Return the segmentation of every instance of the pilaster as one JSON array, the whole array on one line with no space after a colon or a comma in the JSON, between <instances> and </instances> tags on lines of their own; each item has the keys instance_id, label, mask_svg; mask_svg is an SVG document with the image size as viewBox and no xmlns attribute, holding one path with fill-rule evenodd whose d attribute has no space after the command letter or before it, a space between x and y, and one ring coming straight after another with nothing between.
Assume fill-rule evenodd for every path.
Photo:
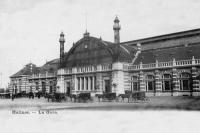
<instances>
[{"instance_id":1,"label":"pilaster","mask_svg":"<svg viewBox=\"0 0 200 133\"><path fill-rule=\"evenodd\" d=\"M160 78L160 75L158 70L156 70L155 73L155 92L159 94L158 95L162 92L162 82Z\"/></svg>"},{"instance_id":2,"label":"pilaster","mask_svg":"<svg viewBox=\"0 0 200 133\"><path fill-rule=\"evenodd\" d=\"M178 77L178 73L176 68L173 68L172 71L172 90L174 96L175 94L175 96L179 94L175 92L181 91L180 90L180 87Z\"/></svg>"},{"instance_id":3,"label":"pilaster","mask_svg":"<svg viewBox=\"0 0 200 133\"><path fill-rule=\"evenodd\" d=\"M146 91L145 83L144 79L144 75L143 71L140 71L139 77L139 81L140 89L139 87L140 90L138 91Z\"/></svg>"},{"instance_id":4,"label":"pilaster","mask_svg":"<svg viewBox=\"0 0 200 133\"><path fill-rule=\"evenodd\" d=\"M192 88L191 92L192 92L194 96L199 96L200 94L199 95L200 90L199 86L199 82L197 78L198 74L197 72L197 68L196 67L192 67Z\"/></svg>"}]
</instances>

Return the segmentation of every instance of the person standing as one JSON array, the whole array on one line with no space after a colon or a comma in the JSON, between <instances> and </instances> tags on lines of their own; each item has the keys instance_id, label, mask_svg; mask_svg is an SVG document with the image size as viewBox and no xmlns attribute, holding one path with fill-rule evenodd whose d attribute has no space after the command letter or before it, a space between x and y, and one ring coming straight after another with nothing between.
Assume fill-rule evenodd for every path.
<instances>
[{"instance_id":1,"label":"person standing","mask_svg":"<svg viewBox=\"0 0 200 133\"><path fill-rule=\"evenodd\" d=\"M14 94L12 92L11 95L12 101L14 101Z\"/></svg>"}]
</instances>

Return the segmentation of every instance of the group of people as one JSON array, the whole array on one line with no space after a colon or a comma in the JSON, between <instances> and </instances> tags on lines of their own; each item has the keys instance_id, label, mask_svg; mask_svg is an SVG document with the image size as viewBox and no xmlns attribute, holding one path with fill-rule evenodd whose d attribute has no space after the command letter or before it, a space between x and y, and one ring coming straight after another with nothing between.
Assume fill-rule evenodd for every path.
<instances>
[{"instance_id":1,"label":"group of people","mask_svg":"<svg viewBox=\"0 0 200 133\"><path fill-rule=\"evenodd\" d=\"M42 92L33 93L31 90L31 92L23 94L21 93L16 93L18 94L11 93L11 96L10 96L13 102L15 98L24 97L28 97L30 99L34 99L34 97L38 97L39 100L42 95Z\"/></svg>"}]
</instances>

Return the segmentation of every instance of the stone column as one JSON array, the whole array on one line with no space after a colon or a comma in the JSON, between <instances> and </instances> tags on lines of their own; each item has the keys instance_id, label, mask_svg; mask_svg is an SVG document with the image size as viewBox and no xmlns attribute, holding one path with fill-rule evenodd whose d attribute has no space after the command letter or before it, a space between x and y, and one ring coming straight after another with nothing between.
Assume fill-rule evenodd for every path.
<instances>
[{"instance_id":1,"label":"stone column","mask_svg":"<svg viewBox=\"0 0 200 133\"><path fill-rule=\"evenodd\" d=\"M92 84L92 89L95 90L95 77L93 75L92 80L93 83Z\"/></svg>"},{"instance_id":2,"label":"stone column","mask_svg":"<svg viewBox=\"0 0 200 133\"><path fill-rule=\"evenodd\" d=\"M175 68L173 68L172 71L172 93L174 96L178 96L178 92L180 91L180 87L178 77L177 69Z\"/></svg>"},{"instance_id":3,"label":"stone column","mask_svg":"<svg viewBox=\"0 0 200 133\"><path fill-rule=\"evenodd\" d=\"M157 69L155 72L155 91L154 91L156 96L160 96L162 92L162 82L160 78L159 72Z\"/></svg>"},{"instance_id":4,"label":"stone column","mask_svg":"<svg viewBox=\"0 0 200 133\"><path fill-rule=\"evenodd\" d=\"M86 92L86 77L84 77L84 89Z\"/></svg>"},{"instance_id":5,"label":"stone column","mask_svg":"<svg viewBox=\"0 0 200 133\"><path fill-rule=\"evenodd\" d=\"M74 75L74 91L78 90L77 89L78 84L77 83L77 77L78 76Z\"/></svg>"},{"instance_id":6,"label":"stone column","mask_svg":"<svg viewBox=\"0 0 200 133\"><path fill-rule=\"evenodd\" d=\"M80 77L77 77L77 91L80 90ZM79 85L79 86L78 87L78 85Z\"/></svg>"},{"instance_id":7,"label":"stone column","mask_svg":"<svg viewBox=\"0 0 200 133\"><path fill-rule=\"evenodd\" d=\"M80 89L82 92L82 77L80 77Z\"/></svg>"},{"instance_id":8,"label":"stone column","mask_svg":"<svg viewBox=\"0 0 200 133\"><path fill-rule=\"evenodd\" d=\"M145 83L144 78L144 73L141 71L140 70L139 78L140 90L138 91L146 91Z\"/></svg>"},{"instance_id":9,"label":"stone column","mask_svg":"<svg viewBox=\"0 0 200 133\"><path fill-rule=\"evenodd\" d=\"M92 91L90 90L92 90L91 87L91 79L92 78L88 77L88 90Z\"/></svg>"}]
</instances>

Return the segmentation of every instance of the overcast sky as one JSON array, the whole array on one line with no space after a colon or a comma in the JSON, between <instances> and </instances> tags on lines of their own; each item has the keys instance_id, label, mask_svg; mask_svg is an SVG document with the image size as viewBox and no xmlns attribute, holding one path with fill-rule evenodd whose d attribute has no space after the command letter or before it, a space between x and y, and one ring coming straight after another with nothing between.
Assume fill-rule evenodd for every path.
<instances>
[{"instance_id":1,"label":"overcast sky","mask_svg":"<svg viewBox=\"0 0 200 133\"><path fill-rule=\"evenodd\" d=\"M66 36L65 51L69 50L73 43L81 39L86 28L86 15L87 17L87 28L91 35L97 37L101 36L103 40L109 41L113 41L113 32L112 27L115 16L118 15L122 29L121 30L121 41L128 41L148 37L187 30L198 28L200 27L200 0L122 0L0 0L0 63L1 61L0 70L2 74L2 83L3 87L9 83L9 76L15 73L26 65L30 61L38 66L42 66L45 62L59 57L59 43L58 41L60 32L63 31Z\"/></svg>"}]
</instances>

